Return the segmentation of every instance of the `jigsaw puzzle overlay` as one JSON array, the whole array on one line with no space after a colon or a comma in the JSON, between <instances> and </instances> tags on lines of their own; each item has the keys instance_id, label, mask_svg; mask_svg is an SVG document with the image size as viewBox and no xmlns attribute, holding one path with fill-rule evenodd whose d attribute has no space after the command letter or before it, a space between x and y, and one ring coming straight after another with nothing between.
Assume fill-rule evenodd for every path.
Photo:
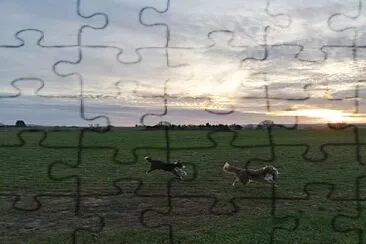
<instances>
[{"instance_id":1,"label":"jigsaw puzzle overlay","mask_svg":"<svg viewBox=\"0 0 366 244\"><path fill-rule=\"evenodd\" d=\"M365 105L366 92L364 72L366 56L364 2L360 0L337 1L263 0L196 1L192 0L125 0L107 1L85 0L5 0L0 2L0 54L1 64L0 115L0 243L264 243L365 243L366 174Z\"/></svg>"}]
</instances>

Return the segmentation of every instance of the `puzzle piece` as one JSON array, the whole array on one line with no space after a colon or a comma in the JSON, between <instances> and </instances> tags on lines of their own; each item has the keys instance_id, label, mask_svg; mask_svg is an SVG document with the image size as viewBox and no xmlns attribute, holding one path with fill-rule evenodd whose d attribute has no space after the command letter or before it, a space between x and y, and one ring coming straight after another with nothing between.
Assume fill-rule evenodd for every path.
<instances>
[{"instance_id":1,"label":"puzzle piece","mask_svg":"<svg viewBox=\"0 0 366 244\"><path fill-rule=\"evenodd\" d=\"M288 128L287 132L275 128L272 132L273 141L278 147L284 140L283 133L294 134L290 143L284 143L292 146L300 145L306 149L301 155L305 160L312 161L324 161L328 157L323 147L332 146L355 146L358 164L363 164L363 159L359 156L361 153L358 136L358 128L350 124L345 124L339 127L341 123L356 121L358 116L360 106L359 105L359 77L361 67L353 67L357 64L352 61L352 51L344 48L333 48L327 47L327 60L315 67L310 73L318 82L311 83L305 87L308 96L306 99L295 101L279 99L276 104L272 102L270 107L272 111L269 115L281 116L298 116L298 121L295 128ZM317 123L324 128L325 127L330 133L338 131L344 136L344 143L335 137L323 137L325 141L319 141L312 145L306 137L298 136L302 133L298 131L297 128L303 129L307 127L309 123ZM336 139L334 142L330 138ZM343 81L347 78L347 82ZM328 75L324 77L324 74Z\"/></svg>"},{"instance_id":2,"label":"puzzle piece","mask_svg":"<svg viewBox=\"0 0 366 244\"><path fill-rule=\"evenodd\" d=\"M344 90L348 87L352 88L352 82L350 78L355 78L356 74L348 59L346 58L351 58L349 50L345 50L337 48L326 48L327 54L327 59L321 63L306 63L293 58L294 54L300 51L299 46L273 46L265 48L267 51L262 60L255 61L251 60L243 60L242 65L242 69L248 70L249 74L246 80L242 82L240 90L238 90L239 98L242 102L241 106L247 109L255 106L255 102L265 104L261 109L257 109L259 113L267 114L270 119L277 123L283 124L280 117L288 118L298 116L300 121L294 121L293 126L299 123L308 123L309 119L303 116L307 114L311 115L312 109L327 109L344 110L353 114L355 107L355 103L351 95L346 96L341 99L333 99L327 90L329 87L337 85L338 90ZM313 117L319 116L323 118L328 115L320 110L313 112ZM329 111L328 116L332 116L331 111ZM349 80L345 85L344 79ZM324 76L324 73L329 74L329 76ZM335 117L338 111L334 111ZM240 104L237 109L241 109ZM343 56L338 53L339 51Z\"/></svg>"},{"instance_id":3,"label":"puzzle piece","mask_svg":"<svg viewBox=\"0 0 366 244\"><path fill-rule=\"evenodd\" d=\"M5 145L0 148L1 151L2 163L0 194L3 196L14 196L13 208L26 211L34 211L39 209L42 205L39 197L45 195L65 196L76 193L76 186L70 179L63 182L57 182L53 181L48 177L47 170L48 165L52 162L52 159L59 158L62 153L65 162L73 162L77 155L77 151L75 147L62 146L56 147L43 145L43 141L48 137L45 131L37 129L30 129L26 130L21 130L17 132L17 136L22 144L9 145Z\"/></svg>"},{"instance_id":4,"label":"puzzle piece","mask_svg":"<svg viewBox=\"0 0 366 244\"><path fill-rule=\"evenodd\" d=\"M271 115L296 116L304 118L306 117L311 118L316 122L323 123L332 123L342 121L342 116L346 116L350 114L356 113L357 109L354 97L344 98L335 99L331 97L327 97L329 93L327 95L327 89L321 86L307 85L304 87L304 91L309 95L304 99L299 98L289 99L283 99L279 98L277 102L272 102L270 106L271 111ZM280 93L284 91L279 92L274 89L276 91L272 92L274 97L278 97L281 95L276 95L276 93L282 94ZM299 123L305 123L306 119L303 121L305 122L299 121Z\"/></svg>"},{"instance_id":5,"label":"puzzle piece","mask_svg":"<svg viewBox=\"0 0 366 244\"><path fill-rule=\"evenodd\" d=\"M279 178L279 188L276 189L276 196L280 198L291 199L303 198L305 193L303 187L310 182L322 182L332 184L335 186L332 197L339 199L354 199L355 192L353 180L364 167L357 160L357 152L354 144L345 142L347 134L342 131L316 130L298 130L296 137L307 138L307 144L297 145L288 141L287 145L278 145L274 143L274 154L272 164L278 167L280 173ZM319 145L322 152L326 156L320 160L310 160L305 158L304 154L309 151L305 147L313 144ZM247 168L256 168L262 165L259 161L252 161L247 163ZM286 131L282 131L281 136L284 141L294 137L294 134L290 135L286 135ZM330 138L328 140L341 141L337 143L321 143L322 138ZM343 167L340 165L348 165Z\"/></svg>"},{"instance_id":6,"label":"puzzle piece","mask_svg":"<svg viewBox=\"0 0 366 244\"><path fill-rule=\"evenodd\" d=\"M350 37L348 33L336 32L329 28L328 24L328 20L334 13L344 11L352 11L352 3L349 1L345 1L341 3L337 1L328 1L328 0L312 2L294 1L284 3L284 2L274 0L269 2L269 11L275 14L278 13L285 14L290 16L290 23L288 28L278 29L271 31L268 37L268 45L301 45L301 51L294 56L301 61L314 62L321 62L325 60L325 54L321 47L325 46L346 46L350 45Z\"/></svg>"},{"instance_id":7,"label":"puzzle piece","mask_svg":"<svg viewBox=\"0 0 366 244\"><path fill-rule=\"evenodd\" d=\"M12 98L27 94L27 90L30 90L43 99L50 98L76 99L79 112L82 119L88 121L92 120L96 123L103 124L108 124L109 122L101 122L101 116L89 119L84 111L83 100L80 96L83 95L83 81L77 76L62 76L57 72L56 67L60 59L70 59L70 57L76 57L77 51L76 47L52 46L45 47L40 45L40 42L43 38L43 32L36 30L31 32L21 30L14 35L23 43L19 47L1 46L0 51L3 55L2 57L6 57L6 63L4 60L4 68L1 72L6 82L9 86L3 86L6 88L0 94L0 98ZM28 47L28 38L33 35L33 40L37 40L37 45ZM38 89L34 88L34 83L38 84ZM49 72L41 72L38 70L44 70ZM56 125L59 119L53 116L57 120ZM21 82L22 87L18 86ZM32 85L26 86L27 83ZM19 64L19 60L23 61ZM34 55L29 55L30 52ZM6 64L10 65L7 68ZM14 72L14 67L17 67ZM85 121L81 125L85 124Z\"/></svg>"},{"instance_id":8,"label":"puzzle piece","mask_svg":"<svg viewBox=\"0 0 366 244\"><path fill-rule=\"evenodd\" d=\"M187 47L194 48L206 46L208 43L208 35L211 31L220 30L227 30L236 33L235 45L239 45L254 46L262 44L263 28L268 25L272 25L281 28L288 25L288 18L282 14L272 15L268 11L267 1L256 1L255 3L247 1L238 1L234 0L216 5L211 5L209 1L187 1L183 2L166 0L166 8L163 12L155 9L149 8L144 9L141 13L146 24L156 24L164 23L167 27L168 32L167 39L167 47ZM217 18L217 9L220 9L220 19ZM157 19L154 15L158 15Z\"/></svg>"},{"instance_id":9,"label":"puzzle piece","mask_svg":"<svg viewBox=\"0 0 366 244\"><path fill-rule=\"evenodd\" d=\"M43 38L44 34L40 31L33 31L31 32L22 30L16 33L15 37L21 41L21 44L17 47L0 46L1 59L3 66L1 73L3 81L3 89L0 94L1 97L5 96L15 96L20 93L18 86L19 81L32 80L40 85L37 91L38 95L61 97L78 97L80 92L80 86L79 82L75 77L67 78L63 78L57 75L53 70L53 65L61 59L69 59L76 56L77 52L77 49L73 47L42 47L39 43Z\"/></svg>"},{"instance_id":10,"label":"puzzle piece","mask_svg":"<svg viewBox=\"0 0 366 244\"><path fill-rule=\"evenodd\" d=\"M0 40L0 45L10 45L15 46L19 45L14 37L15 33L23 30L31 32L35 31L44 33L44 37L40 41L41 45L50 46L71 46L77 44L77 34L81 26L88 24L89 27L94 28L102 28L106 25L107 17L105 14L97 13L90 15L83 14L83 8L80 8L80 0L66 0L61 2L55 1L39 0L35 0L31 2L26 0L17 0L13 1L1 1L0 6L0 18L2 33Z\"/></svg>"},{"instance_id":11,"label":"puzzle piece","mask_svg":"<svg viewBox=\"0 0 366 244\"><path fill-rule=\"evenodd\" d=\"M84 140L84 134L91 129L83 129L80 135L76 163L70 163L63 160L59 160L55 161L48 166L48 174L51 179L62 182L73 178L76 182L77 188L76 196L75 194L77 213L80 208L80 202L83 196L105 196L116 195L119 191L115 184L120 178L124 178L125 173L133 168L132 166L135 162L124 163L117 160L118 148L106 146L86 146ZM106 155L108 155L108 161L106 161Z\"/></svg>"},{"instance_id":12,"label":"puzzle piece","mask_svg":"<svg viewBox=\"0 0 366 244\"><path fill-rule=\"evenodd\" d=\"M335 216L332 220L332 226L335 232L341 233L345 236L349 236L349 239L352 239L354 243L364 243L365 237L365 233L364 218L365 220L364 211L365 208L361 191L362 189L361 184L364 180L366 176L360 176L356 178L356 182L355 187L356 191L355 198L353 202L356 206L349 209L350 211L340 213ZM349 235L346 233L353 233Z\"/></svg>"},{"instance_id":13,"label":"puzzle piece","mask_svg":"<svg viewBox=\"0 0 366 244\"><path fill-rule=\"evenodd\" d=\"M342 201L343 199L337 200L332 195L336 185L313 181L312 183L307 183L304 187L304 191L307 195L302 199L295 200L293 199L281 199L281 197L276 198L276 213L283 215L297 216L299 220L297 228L291 232L280 230L276 231L275 236L275 243L283 241L297 243L308 243L304 240L312 240L313 243L327 243L334 242L338 243L347 242L350 240L348 236L343 234L334 232L332 229L332 218L339 213L346 212L350 212L354 204L349 201Z\"/></svg>"},{"instance_id":14,"label":"puzzle piece","mask_svg":"<svg viewBox=\"0 0 366 244\"><path fill-rule=\"evenodd\" d=\"M141 53L146 53L142 62L131 65L121 63L116 59L116 55L121 51L117 49L109 47L97 47L93 48L83 48L77 63L64 60L58 63L56 67L58 74L65 76L80 76L82 81L83 107L83 112L95 116L88 108L99 104L94 101L97 97L99 101L106 97L107 103L111 98L120 99L126 101L136 89L131 80L143 84L147 82L156 82L156 87L162 87L167 74L166 57L163 50L155 49L149 49L141 50ZM106 117L108 114L104 112L97 115ZM146 71L140 73L141 69ZM139 99L138 102L145 102Z\"/></svg>"},{"instance_id":15,"label":"puzzle piece","mask_svg":"<svg viewBox=\"0 0 366 244\"><path fill-rule=\"evenodd\" d=\"M325 161L329 155L324 151L324 147L333 146L341 147L346 146L354 146L356 151L355 158L361 166L364 164L364 160L360 157L359 132L357 125L347 124L340 122L346 114L341 111L348 111L348 114L352 116L357 113L357 102L356 104L353 98L348 101L344 98L335 99L331 98L326 99L314 97L308 100L314 104L314 107L308 105L306 106L298 104L287 110L282 110L279 114L288 115L292 114L301 117L308 117L308 119L299 119L297 126L283 129L272 129L271 134L273 139L273 143L276 147L287 146L299 146L304 148L302 155L303 159L308 161L317 162ZM320 133L336 134L340 134L343 136L341 142L338 137L322 137L322 141L320 140L316 142L309 142L307 136L298 136L307 134L306 130L302 132L298 130L298 128L306 129L306 120L319 123L318 127L325 129ZM323 104L321 108L318 108L316 104L321 104L324 100L328 100L328 107ZM290 143L286 142L286 138L292 138ZM279 125L280 127L284 127L283 125ZM345 103L346 100L349 104ZM327 121L327 124L323 121ZM282 135L287 134L287 136Z\"/></svg>"},{"instance_id":16,"label":"puzzle piece","mask_svg":"<svg viewBox=\"0 0 366 244\"><path fill-rule=\"evenodd\" d=\"M344 3L348 5L348 8L337 11L334 11L332 15L328 19L329 28L334 31L342 34L348 36L348 42L342 45L352 48L354 57L357 58L358 56L358 46L363 46L365 42L364 37L364 32L365 30L363 24L363 18L365 9L362 3L362 0L358 0L356 1L347 1Z\"/></svg>"},{"instance_id":17,"label":"puzzle piece","mask_svg":"<svg viewBox=\"0 0 366 244\"><path fill-rule=\"evenodd\" d=\"M50 243L58 242L74 244L79 243L83 243L85 239L94 239L98 238L98 234L103 230L105 224L102 216L92 214L84 213L83 216L75 216L73 198L41 196L40 200L43 204L41 208L33 212L27 213L9 208L2 216L2 220L0 222L0 241L3 243L12 243L22 241L20 242L40 243L45 242ZM91 235L95 238L90 238Z\"/></svg>"},{"instance_id":18,"label":"puzzle piece","mask_svg":"<svg viewBox=\"0 0 366 244\"><path fill-rule=\"evenodd\" d=\"M15 94L10 96L0 97L3 106L0 107L0 113L8 115L3 118L2 122L7 125L15 125L16 121L23 120L26 126L29 125L39 125L46 126L63 124L68 125L88 126L90 122L85 119L84 111L80 108L82 104L79 97L71 98L49 97L44 97L38 94L44 86L44 81L37 78L24 78L15 80L12 84L13 87L18 90ZM62 116L57 109L63 110ZM103 120L99 119L94 122L96 123ZM101 125L105 123L100 122ZM64 121L61 124L60 121Z\"/></svg>"},{"instance_id":19,"label":"puzzle piece","mask_svg":"<svg viewBox=\"0 0 366 244\"><path fill-rule=\"evenodd\" d=\"M151 9L157 11L159 11L164 8L165 2L146 0L137 2L133 1L113 2L107 3L95 0L81 0L81 9L86 12L92 13L102 12L109 17L107 20L108 26L102 30L98 30L98 34L93 30L87 29L82 33L83 45L112 46L122 49L122 53L119 57L122 63L135 63L139 62L145 58L143 49L153 47L158 47L163 48L166 44L166 35L167 35L164 24L152 24L145 23L144 19L141 13L146 9Z\"/></svg>"},{"instance_id":20,"label":"puzzle piece","mask_svg":"<svg viewBox=\"0 0 366 244\"><path fill-rule=\"evenodd\" d=\"M102 233L98 238L98 242L107 242L117 240L120 242L131 243L136 241L137 238L140 242L151 242L158 233L154 232L148 232L140 223L139 218L142 211L147 208L158 208L165 205L167 200L167 196L156 196L152 193L145 195L139 193L138 185L142 186L150 183L147 181L135 178L135 180L125 179L118 181L115 185L119 188L120 192L114 196L95 196L83 197L81 204L81 209L88 213L101 215L105 220L104 234ZM93 238L89 238L89 242L93 242ZM150 188L153 189L158 186L154 185Z\"/></svg>"}]
</instances>

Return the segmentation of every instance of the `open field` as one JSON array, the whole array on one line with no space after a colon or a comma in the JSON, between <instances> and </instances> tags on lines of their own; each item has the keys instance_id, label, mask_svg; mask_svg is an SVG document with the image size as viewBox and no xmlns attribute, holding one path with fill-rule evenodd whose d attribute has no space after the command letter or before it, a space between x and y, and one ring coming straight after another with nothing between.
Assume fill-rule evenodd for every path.
<instances>
[{"instance_id":1,"label":"open field","mask_svg":"<svg viewBox=\"0 0 366 244\"><path fill-rule=\"evenodd\" d=\"M283 129L273 129L270 139L267 130L219 131L197 130L168 131L169 143L164 130L146 131L134 128L113 128L110 132L100 133L88 131L80 135L78 128L65 131L30 131L11 128L0 128L0 155L1 159L0 182L0 243L72 243L73 231L78 228L92 228L96 233L80 230L75 233L75 243L169 243L169 225L175 243L270 243L271 239L275 243L359 243L358 228L366 232L364 224L366 217L362 215L358 218L336 217L340 214L357 217L357 206L363 206L366 202L356 200L358 194L365 201L366 171L366 146L355 146L355 133L351 128L343 130L307 130L287 131ZM247 186L232 187L233 177L221 170L225 160L239 167L259 167L269 163L279 167L279 188L254 183ZM172 180L173 174L155 171L149 174L145 174L149 166L143 159L145 155L164 160L168 157L172 160L179 160L187 164L188 177L182 181ZM361 143L365 143L366 130L360 130L358 134ZM147 209L156 210L162 212L146 211L140 223L141 212ZM84 216L94 216L96 219L84 220ZM104 223L100 222L96 215L104 219ZM75 208L80 216L75 217Z\"/></svg>"}]
</instances>

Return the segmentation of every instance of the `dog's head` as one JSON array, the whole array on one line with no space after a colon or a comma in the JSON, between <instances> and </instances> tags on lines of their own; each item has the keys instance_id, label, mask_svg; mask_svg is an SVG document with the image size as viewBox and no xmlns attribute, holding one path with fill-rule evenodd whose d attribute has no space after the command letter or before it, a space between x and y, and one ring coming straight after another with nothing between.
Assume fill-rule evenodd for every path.
<instances>
[{"instance_id":1,"label":"dog's head","mask_svg":"<svg viewBox=\"0 0 366 244\"><path fill-rule=\"evenodd\" d=\"M184 169L185 168L185 164L184 166L181 162L177 161L172 164L176 165L174 166L181 169Z\"/></svg>"},{"instance_id":2,"label":"dog's head","mask_svg":"<svg viewBox=\"0 0 366 244\"><path fill-rule=\"evenodd\" d=\"M145 156L144 159L148 162L152 161L150 160L152 159L148 156Z\"/></svg>"},{"instance_id":3,"label":"dog's head","mask_svg":"<svg viewBox=\"0 0 366 244\"><path fill-rule=\"evenodd\" d=\"M230 165L228 162L225 162L223 168L224 171L227 171L229 169Z\"/></svg>"}]
</instances>

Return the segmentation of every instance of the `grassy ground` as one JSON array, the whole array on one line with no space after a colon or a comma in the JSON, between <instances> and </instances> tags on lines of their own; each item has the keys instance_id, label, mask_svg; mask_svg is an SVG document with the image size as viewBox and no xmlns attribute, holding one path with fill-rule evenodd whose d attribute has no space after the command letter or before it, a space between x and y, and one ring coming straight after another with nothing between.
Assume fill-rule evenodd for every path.
<instances>
[{"instance_id":1,"label":"grassy ground","mask_svg":"<svg viewBox=\"0 0 366 244\"><path fill-rule=\"evenodd\" d=\"M275 243L359 243L356 228L364 229L364 217L354 218L341 217L336 215L358 216L356 194L366 195L362 187L365 182L361 177L356 187L356 179L364 174L364 146L356 151L354 130L348 129L342 131L326 130L310 130L288 131L275 129L270 138L266 130L233 132L185 131L169 131L169 144L164 131L148 131L116 128L107 133L86 132L81 138L78 129L66 131L29 132L6 128L0 131L0 160L1 164L0 177L0 243L71 243L73 238L79 243L167 243L173 239L177 243L270 243L271 239ZM233 176L223 172L222 167L225 160L239 167L258 167L270 163L280 169L279 187L273 190L271 186L256 184L232 187ZM160 159L180 160L188 165L188 177L182 181L173 180L168 188L172 175L158 171L145 175L148 165L142 158L146 155ZM81 195L79 205L75 205L77 193ZM75 206L79 206L79 216L75 216ZM143 226L140 221L141 212L148 209L142 217ZM359 131L361 140L366 131ZM82 149L78 148L79 141L84 145ZM166 197L169 190L172 200ZM270 141L277 145L271 148ZM102 224L98 215L105 220Z\"/></svg>"}]
</instances>

